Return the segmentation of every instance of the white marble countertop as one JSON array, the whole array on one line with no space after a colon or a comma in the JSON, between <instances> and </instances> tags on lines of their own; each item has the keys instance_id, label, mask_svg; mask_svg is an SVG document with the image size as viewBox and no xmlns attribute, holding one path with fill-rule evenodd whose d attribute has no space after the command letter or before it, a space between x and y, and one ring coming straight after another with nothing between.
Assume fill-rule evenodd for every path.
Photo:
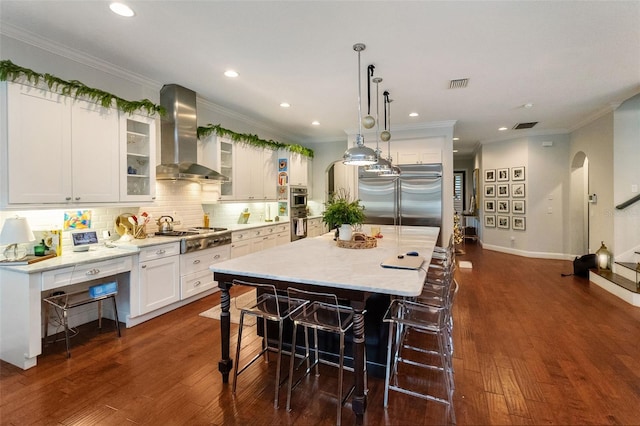
<instances>
[{"instance_id":1,"label":"white marble countertop","mask_svg":"<svg viewBox=\"0 0 640 426\"><path fill-rule=\"evenodd\" d=\"M377 247L370 249L353 249L339 248L333 238L333 232L314 238L305 238L294 242L218 263L210 266L210 271L233 274L240 274L246 277L256 277L369 292L383 293L404 296L416 296L420 294L426 274L425 270L405 270L384 268L379 265L387 258L412 251L417 251L425 260L424 266L429 263L439 234L439 228L427 227L403 227L381 226L383 238L377 240Z\"/></svg>"}]
</instances>

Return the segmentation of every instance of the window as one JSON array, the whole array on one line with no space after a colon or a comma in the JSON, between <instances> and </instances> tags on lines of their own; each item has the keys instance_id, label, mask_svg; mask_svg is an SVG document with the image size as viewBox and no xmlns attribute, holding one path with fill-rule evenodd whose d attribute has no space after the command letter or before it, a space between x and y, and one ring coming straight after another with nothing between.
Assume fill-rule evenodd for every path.
<instances>
[{"instance_id":1,"label":"window","mask_svg":"<svg viewBox=\"0 0 640 426\"><path fill-rule=\"evenodd\" d=\"M465 204L465 192L464 187L466 171L454 171L454 186L453 190L454 198L454 210L460 214L462 214L464 210Z\"/></svg>"}]
</instances>

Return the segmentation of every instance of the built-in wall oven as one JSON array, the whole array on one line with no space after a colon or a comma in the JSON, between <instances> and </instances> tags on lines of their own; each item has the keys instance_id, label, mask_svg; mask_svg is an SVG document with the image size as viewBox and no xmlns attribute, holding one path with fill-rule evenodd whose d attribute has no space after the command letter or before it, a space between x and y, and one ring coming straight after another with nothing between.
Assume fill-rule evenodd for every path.
<instances>
[{"instance_id":1,"label":"built-in wall oven","mask_svg":"<svg viewBox=\"0 0 640 426\"><path fill-rule=\"evenodd\" d=\"M308 195L306 187L296 186L290 186L290 202L291 208L305 208L306 210L307 204L307 195Z\"/></svg>"},{"instance_id":2,"label":"built-in wall oven","mask_svg":"<svg viewBox=\"0 0 640 426\"><path fill-rule=\"evenodd\" d=\"M291 232L291 241L298 240L307 237L307 188L299 186L291 186L290 191L290 216L291 224L290 228Z\"/></svg>"}]
</instances>

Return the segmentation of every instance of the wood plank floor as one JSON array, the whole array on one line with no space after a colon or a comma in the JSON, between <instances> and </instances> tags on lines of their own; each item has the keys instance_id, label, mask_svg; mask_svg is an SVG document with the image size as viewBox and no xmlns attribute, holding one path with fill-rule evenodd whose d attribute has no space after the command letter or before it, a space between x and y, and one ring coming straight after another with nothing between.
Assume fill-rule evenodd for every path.
<instances>
[{"instance_id":1,"label":"wood plank floor","mask_svg":"<svg viewBox=\"0 0 640 426\"><path fill-rule=\"evenodd\" d=\"M581 278L559 276L573 269L568 261L530 259L480 249L475 243L466 243L466 254L458 258L471 261L474 267L456 272L461 287L454 306L455 374L455 406L458 424L640 424L640 311ZM143 424L147 425L298 424L329 425L335 422L335 373L329 370L307 380L294 393L292 412L285 411L285 390L280 391L281 409L273 409L272 397L275 363L259 363L240 377L237 394L233 396L229 385L223 386L216 366L219 358L219 321L201 317L197 314L219 303L219 295L213 295L126 331L117 339L108 322L100 335L92 327L83 327L80 335L72 340L72 358L66 360L63 343L47 347L35 368L25 371L0 362L0 425ZM383 380L370 377L366 425L444 424L443 406L392 392L389 409L382 409ZM343 408L343 423L354 424L349 404ZM247 338L247 344L257 348L260 340Z\"/></svg>"}]
</instances>

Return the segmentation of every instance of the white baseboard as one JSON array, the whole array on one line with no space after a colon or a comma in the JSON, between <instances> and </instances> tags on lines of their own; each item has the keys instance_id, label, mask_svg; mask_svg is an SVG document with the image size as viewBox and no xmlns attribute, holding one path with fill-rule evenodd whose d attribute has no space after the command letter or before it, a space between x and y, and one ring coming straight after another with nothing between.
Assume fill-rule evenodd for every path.
<instances>
[{"instance_id":1,"label":"white baseboard","mask_svg":"<svg viewBox=\"0 0 640 426\"><path fill-rule=\"evenodd\" d=\"M538 252L534 252L521 250L499 246L486 244L482 244L482 247L486 249L520 256L524 257L537 258L547 259L562 260L573 260L575 257L575 255L559 253Z\"/></svg>"}]
</instances>

